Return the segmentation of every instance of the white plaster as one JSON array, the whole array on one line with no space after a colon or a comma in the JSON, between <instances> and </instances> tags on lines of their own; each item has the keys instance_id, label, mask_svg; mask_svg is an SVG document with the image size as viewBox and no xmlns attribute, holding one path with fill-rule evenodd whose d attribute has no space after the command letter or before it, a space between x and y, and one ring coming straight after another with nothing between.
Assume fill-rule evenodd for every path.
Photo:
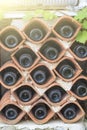
<instances>
[{"instance_id":1,"label":"white plaster","mask_svg":"<svg viewBox=\"0 0 87 130\"><path fill-rule=\"evenodd\" d=\"M84 125L83 120L80 120L79 122L72 124L63 123L63 122L59 120L58 120L51 121L53 120L49 121L50 122L42 125L38 125L31 121L24 121L15 125L12 125L18 130L23 130L21 129L27 130L25 129L31 130L42 129L42 130L47 128L48 129L54 128L54 130L85 130L85 126ZM0 128L4 127L5 129L3 130L7 130L6 129L8 126L10 129L11 125L3 124L5 123L0 123ZM12 130L14 130L13 128Z\"/></svg>"}]
</instances>

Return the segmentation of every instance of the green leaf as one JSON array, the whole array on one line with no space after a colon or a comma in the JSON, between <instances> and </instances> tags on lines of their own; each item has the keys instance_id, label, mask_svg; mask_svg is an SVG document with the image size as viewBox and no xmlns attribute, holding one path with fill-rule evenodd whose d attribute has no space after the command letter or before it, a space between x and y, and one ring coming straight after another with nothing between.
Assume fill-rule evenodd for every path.
<instances>
[{"instance_id":1,"label":"green leaf","mask_svg":"<svg viewBox=\"0 0 87 130\"><path fill-rule=\"evenodd\" d=\"M51 20L57 17L54 13L49 11L45 11L43 14L43 18L46 20Z\"/></svg>"},{"instance_id":2,"label":"green leaf","mask_svg":"<svg viewBox=\"0 0 87 130\"><path fill-rule=\"evenodd\" d=\"M44 10L40 9L37 9L35 12L36 15L43 14Z\"/></svg>"},{"instance_id":3,"label":"green leaf","mask_svg":"<svg viewBox=\"0 0 87 130\"><path fill-rule=\"evenodd\" d=\"M49 20L49 17L50 15L48 11L44 11L43 16L43 17L45 20Z\"/></svg>"},{"instance_id":4,"label":"green leaf","mask_svg":"<svg viewBox=\"0 0 87 130\"><path fill-rule=\"evenodd\" d=\"M86 31L82 30L84 31L80 31L77 36L76 38L76 42L77 41L81 43L85 44L85 43L87 40L87 31Z\"/></svg>"},{"instance_id":5,"label":"green leaf","mask_svg":"<svg viewBox=\"0 0 87 130\"><path fill-rule=\"evenodd\" d=\"M83 25L82 23L83 29L87 29L87 20L84 20Z\"/></svg>"},{"instance_id":6,"label":"green leaf","mask_svg":"<svg viewBox=\"0 0 87 130\"><path fill-rule=\"evenodd\" d=\"M76 16L74 18L79 21L82 22L83 19L87 18L87 7L84 8L78 12Z\"/></svg>"},{"instance_id":7,"label":"green leaf","mask_svg":"<svg viewBox=\"0 0 87 130\"><path fill-rule=\"evenodd\" d=\"M26 20L28 20L34 17L39 17L40 16L44 18L46 20L51 20L55 18L57 18L57 17L54 13L54 12L47 11L45 10L39 9L35 11L32 11L25 13L25 15L23 19Z\"/></svg>"}]
</instances>

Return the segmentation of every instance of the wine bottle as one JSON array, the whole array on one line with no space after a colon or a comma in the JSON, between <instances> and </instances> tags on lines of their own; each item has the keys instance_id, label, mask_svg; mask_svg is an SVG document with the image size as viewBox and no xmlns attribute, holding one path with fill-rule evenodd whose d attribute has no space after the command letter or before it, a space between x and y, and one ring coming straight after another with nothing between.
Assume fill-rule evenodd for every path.
<instances>
[{"instance_id":1,"label":"wine bottle","mask_svg":"<svg viewBox=\"0 0 87 130\"><path fill-rule=\"evenodd\" d=\"M3 115L9 120L14 120L18 117L19 113L19 111L17 107L13 105L7 105L2 111Z\"/></svg>"},{"instance_id":2,"label":"wine bottle","mask_svg":"<svg viewBox=\"0 0 87 130\"><path fill-rule=\"evenodd\" d=\"M47 81L46 77L47 79L46 72L45 71L37 69L33 74L33 78L36 83L39 84L43 84Z\"/></svg>"},{"instance_id":3,"label":"wine bottle","mask_svg":"<svg viewBox=\"0 0 87 130\"><path fill-rule=\"evenodd\" d=\"M74 68L71 67L73 66L71 66L67 64L68 65L62 65L59 70L59 72L65 79L69 79L73 77L75 72Z\"/></svg>"},{"instance_id":4,"label":"wine bottle","mask_svg":"<svg viewBox=\"0 0 87 130\"><path fill-rule=\"evenodd\" d=\"M10 86L15 84L17 80L17 74L16 73L11 71L8 71L4 73L3 77L3 81L6 85Z\"/></svg>"},{"instance_id":5,"label":"wine bottle","mask_svg":"<svg viewBox=\"0 0 87 130\"><path fill-rule=\"evenodd\" d=\"M71 91L72 91L77 95L80 97L84 97L87 96L87 83L85 79L80 79L76 81L72 87Z\"/></svg>"},{"instance_id":6,"label":"wine bottle","mask_svg":"<svg viewBox=\"0 0 87 130\"><path fill-rule=\"evenodd\" d=\"M20 55L19 59L19 63L22 67L26 68L31 66L33 64L33 60L31 55L30 54L26 54L24 53Z\"/></svg>"},{"instance_id":7,"label":"wine bottle","mask_svg":"<svg viewBox=\"0 0 87 130\"><path fill-rule=\"evenodd\" d=\"M17 46L19 42L17 37L16 36L11 34L11 35L6 36L5 40L4 41L5 45L9 48L13 48Z\"/></svg>"},{"instance_id":8,"label":"wine bottle","mask_svg":"<svg viewBox=\"0 0 87 130\"><path fill-rule=\"evenodd\" d=\"M77 87L76 91L77 95L81 97L87 96L87 85L82 83Z\"/></svg>"},{"instance_id":9,"label":"wine bottle","mask_svg":"<svg viewBox=\"0 0 87 130\"><path fill-rule=\"evenodd\" d=\"M18 81L19 79L20 81L21 76L20 71L17 70L15 66L13 68L12 65L13 67L13 63L11 66L5 66L5 67L1 72L1 79L2 81L5 85L10 87L11 86L15 85ZM10 64L12 63L10 62L9 62ZM7 65L8 65L8 64L7 63Z\"/></svg>"},{"instance_id":10,"label":"wine bottle","mask_svg":"<svg viewBox=\"0 0 87 130\"><path fill-rule=\"evenodd\" d=\"M62 109L62 113L65 119L66 118L68 120L72 120L73 119L77 116L78 110L79 108L74 104L71 103L67 105Z\"/></svg>"},{"instance_id":11,"label":"wine bottle","mask_svg":"<svg viewBox=\"0 0 87 130\"><path fill-rule=\"evenodd\" d=\"M67 38L71 38L72 37L74 33L74 29L72 25L69 23L69 26L68 24L62 25L60 26L59 33L62 37Z\"/></svg>"},{"instance_id":12,"label":"wine bottle","mask_svg":"<svg viewBox=\"0 0 87 130\"><path fill-rule=\"evenodd\" d=\"M44 119L47 115L47 106L45 104L41 103L39 104L37 104L33 109L33 111L32 111L36 119L37 118L39 120L40 120Z\"/></svg>"},{"instance_id":13,"label":"wine bottle","mask_svg":"<svg viewBox=\"0 0 87 130\"><path fill-rule=\"evenodd\" d=\"M51 102L56 103L60 102L62 99L62 93L60 89L54 87L50 89L49 89L46 94L47 94L48 97Z\"/></svg>"},{"instance_id":14,"label":"wine bottle","mask_svg":"<svg viewBox=\"0 0 87 130\"><path fill-rule=\"evenodd\" d=\"M42 40L43 36L43 31L39 28L33 28L30 32L29 36L32 40L37 41L38 41Z\"/></svg>"},{"instance_id":15,"label":"wine bottle","mask_svg":"<svg viewBox=\"0 0 87 130\"><path fill-rule=\"evenodd\" d=\"M58 58L62 57L62 53L61 53L63 50L64 49L60 42L55 38L51 37L52 38L48 38L45 42L45 44L43 44L43 47L42 45L39 51L39 53L45 60L49 61L47 60L50 60L50 62L56 60L54 61L58 60Z\"/></svg>"},{"instance_id":16,"label":"wine bottle","mask_svg":"<svg viewBox=\"0 0 87 130\"><path fill-rule=\"evenodd\" d=\"M34 91L33 93L33 89L32 89L27 86L23 86L21 87L16 91L17 95L21 101L26 102L30 101L32 99Z\"/></svg>"},{"instance_id":17,"label":"wine bottle","mask_svg":"<svg viewBox=\"0 0 87 130\"><path fill-rule=\"evenodd\" d=\"M73 49L73 51L78 57L83 58L87 57L87 47L83 45L76 45Z\"/></svg>"},{"instance_id":18,"label":"wine bottle","mask_svg":"<svg viewBox=\"0 0 87 130\"><path fill-rule=\"evenodd\" d=\"M57 48L50 46L49 46L44 50L44 54L46 58L50 60L53 60L57 59L59 52Z\"/></svg>"}]
</instances>

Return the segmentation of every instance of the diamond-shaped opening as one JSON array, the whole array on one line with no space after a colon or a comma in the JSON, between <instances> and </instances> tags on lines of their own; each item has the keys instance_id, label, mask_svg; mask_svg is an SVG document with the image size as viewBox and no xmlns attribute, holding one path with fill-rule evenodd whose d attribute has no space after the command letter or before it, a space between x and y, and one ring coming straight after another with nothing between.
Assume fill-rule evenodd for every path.
<instances>
[{"instance_id":1,"label":"diamond-shaped opening","mask_svg":"<svg viewBox=\"0 0 87 130\"><path fill-rule=\"evenodd\" d=\"M76 95L80 97L84 97L87 96L87 80L82 78L81 78L77 80L73 85L71 89L72 92L76 94Z\"/></svg>"},{"instance_id":2,"label":"diamond-shaped opening","mask_svg":"<svg viewBox=\"0 0 87 130\"><path fill-rule=\"evenodd\" d=\"M62 77L66 79L70 79L74 77L76 73L76 67L74 63L70 60L68 59L64 59L66 60L61 61L56 68L56 70Z\"/></svg>"},{"instance_id":3,"label":"diamond-shaped opening","mask_svg":"<svg viewBox=\"0 0 87 130\"><path fill-rule=\"evenodd\" d=\"M1 79L4 84L10 87L10 86L15 85L18 81L19 79L20 81L21 75L17 69L13 67L8 67L4 69L1 71Z\"/></svg>"},{"instance_id":4,"label":"diamond-shaped opening","mask_svg":"<svg viewBox=\"0 0 87 130\"><path fill-rule=\"evenodd\" d=\"M75 20L71 17L67 16L64 16L60 18L55 25L53 29L53 32L59 37L63 40L72 40L77 34L81 27L81 25Z\"/></svg>"},{"instance_id":5,"label":"diamond-shaped opening","mask_svg":"<svg viewBox=\"0 0 87 130\"><path fill-rule=\"evenodd\" d=\"M68 103L70 104L65 105L61 110L60 112L64 118L68 120L72 120L75 119L81 110L80 109L77 105L73 103Z\"/></svg>"},{"instance_id":6,"label":"diamond-shaped opening","mask_svg":"<svg viewBox=\"0 0 87 130\"><path fill-rule=\"evenodd\" d=\"M79 59L77 58L85 59L83 58L87 58L87 46L83 44L78 42L74 42L71 46L70 48L72 52L72 53L77 60Z\"/></svg>"},{"instance_id":7,"label":"diamond-shaped opening","mask_svg":"<svg viewBox=\"0 0 87 130\"><path fill-rule=\"evenodd\" d=\"M23 102L27 102L31 101L34 97L36 93L34 89L27 85L23 85L25 86L22 86L15 91L16 94L20 101L21 100Z\"/></svg>"},{"instance_id":8,"label":"diamond-shaped opening","mask_svg":"<svg viewBox=\"0 0 87 130\"><path fill-rule=\"evenodd\" d=\"M33 107L31 111L34 116L36 119L41 120L45 119L48 115L50 109L48 105L44 103L39 103L37 104Z\"/></svg>"},{"instance_id":9,"label":"diamond-shaped opening","mask_svg":"<svg viewBox=\"0 0 87 130\"><path fill-rule=\"evenodd\" d=\"M55 29L55 31L63 37L66 38L71 38L74 34L77 28L78 27L74 24L70 22L72 21L68 21L68 19L63 19L62 23L61 21L56 25L54 29ZM64 32L64 30L65 30L65 31Z\"/></svg>"},{"instance_id":10,"label":"diamond-shaped opening","mask_svg":"<svg viewBox=\"0 0 87 130\"><path fill-rule=\"evenodd\" d=\"M14 27L7 27L7 28L3 30L0 37L1 37L1 43L7 48L12 50L18 46L22 41L23 39L21 35L23 35L17 31Z\"/></svg>"},{"instance_id":11,"label":"diamond-shaped opening","mask_svg":"<svg viewBox=\"0 0 87 130\"><path fill-rule=\"evenodd\" d=\"M50 62L59 60L63 55L64 53L61 52L65 50L64 49L62 45L60 45L60 43L56 40L54 38L50 38L52 39L47 40L44 45L40 48L39 53L41 53L41 55L45 60L50 61Z\"/></svg>"},{"instance_id":12,"label":"diamond-shaped opening","mask_svg":"<svg viewBox=\"0 0 87 130\"><path fill-rule=\"evenodd\" d=\"M24 32L27 36L27 37L33 41L38 42L44 39L48 32L48 27L39 19L32 19L34 20L30 20L32 21L28 23L25 27Z\"/></svg>"},{"instance_id":13,"label":"diamond-shaped opening","mask_svg":"<svg viewBox=\"0 0 87 130\"><path fill-rule=\"evenodd\" d=\"M5 117L6 119L11 120L15 120L19 115L22 111L21 109L16 106L12 104L9 104L5 106L1 111L1 115Z\"/></svg>"},{"instance_id":14,"label":"diamond-shaped opening","mask_svg":"<svg viewBox=\"0 0 87 130\"><path fill-rule=\"evenodd\" d=\"M35 83L39 85L43 85L47 83L50 79L52 76L52 75L50 71L46 66L42 65L41 65L37 67L33 70L32 71L30 74Z\"/></svg>"},{"instance_id":15,"label":"diamond-shaped opening","mask_svg":"<svg viewBox=\"0 0 87 130\"><path fill-rule=\"evenodd\" d=\"M28 114L31 119L36 123L39 124L43 124L48 122L54 115L54 113L50 106L44 99L41 99L37 101L37 102L33 104L31 109L29 113Z\"/></svg>"},{"instance_id":16,"label":"diamond-shaped opening","mask_svg":"<svg viewBox=\"0 0 87 130\"><path fill-rule=\"evenodd\" d=\"M16 59L17 63L18 64L20 64L18 65L25 69L30 68L36 61L37 63L36 59L37 61L38 57L30 48L25 47L23 48L22 48L12 55L13 58L14 56L13 60L15 61ZM15 59L14 60L14 58L15 58Z\"/></svg>"},{"instance_id":17,"label":"diamond-shaped opening","mask_svg":"<svg viewBox=\"0 0 87 130\"><path fill-rule=\"evenodd\" d=\"M67 94L65 90L59 86L55 85L56 86L53 86L45 92L45 93L49 100L53 103L58 103L62 101Z\"/></svg>"}]
</instances>

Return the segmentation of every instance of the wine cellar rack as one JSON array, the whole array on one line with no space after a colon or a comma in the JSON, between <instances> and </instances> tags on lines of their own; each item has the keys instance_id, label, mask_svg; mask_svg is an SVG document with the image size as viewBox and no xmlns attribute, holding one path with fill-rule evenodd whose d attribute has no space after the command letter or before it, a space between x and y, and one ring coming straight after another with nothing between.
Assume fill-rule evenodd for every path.
<instances>
[{"instance_id":1,"label":"wine cellar rack","mask_svg":"<svg viewBox=\"0 0 87 130\"><path fill-rule=\"evenodd\" d=\"M69 16L62 16L56 20L54 25L50 26L43 20L39 18L34 18L27 23L22 30L18 29L18 28L11 25L7 26L0 30L0 56L1 54L0 61L1 65L0 66L0 87L1 91L0 100L0 120L7 124L16 124L27 118L27 120L31 120L37 124L43 124L48 122L56 116L56 120L61 120L66 123L74 123L82 119L85 115L85 111L80 102L87 100L87 44L83 45L81 43L77 43L75 39L77 35L81 29L81 24Z\"/></svg>"}]
</instances>

